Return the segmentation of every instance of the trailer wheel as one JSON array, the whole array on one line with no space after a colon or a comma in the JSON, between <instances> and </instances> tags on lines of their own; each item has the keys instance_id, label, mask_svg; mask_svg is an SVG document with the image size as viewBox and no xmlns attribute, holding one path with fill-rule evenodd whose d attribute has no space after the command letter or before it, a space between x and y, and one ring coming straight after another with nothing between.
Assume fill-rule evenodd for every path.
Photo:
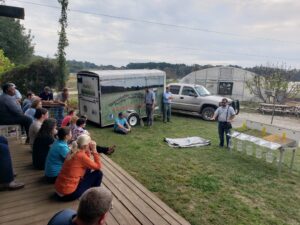
<instances>
[{"instance_id":1,"label":"trailer wheel","mask_svg":"<svg viewBox=\"0 0 300 225\"><path fill-rule=\"evenodd\" d=\"M139 124L139 118L138 114L134 113L130 115L127 120L128 120L129 125L132 127L133 127Z\"/></svg>"}]
</instances>

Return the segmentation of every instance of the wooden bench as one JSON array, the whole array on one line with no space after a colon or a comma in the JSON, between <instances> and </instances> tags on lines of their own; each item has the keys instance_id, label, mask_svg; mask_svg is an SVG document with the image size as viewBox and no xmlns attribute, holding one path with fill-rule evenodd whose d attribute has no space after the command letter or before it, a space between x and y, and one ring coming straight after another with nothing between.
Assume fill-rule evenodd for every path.
<instances>
[{"instance_id":1,"label":"wooden bench","mask_svg":"<svg viewBox=\"0 0 300 225\"><path fill-rule=\"evenodd\" d=\"M7 138L13 137L17 137L15 138L20 139L21 137L21 132L22 134L21 127L20 125L0 125L0 136L3 136Z\"/></svg>"},{"instance_id":2,"label":"wooden bench","mask_svg":"<svg viewBox=\"0 0 300 225\"><path fill-rule=\"evenodd\" d=\"M78 201L69 202L65 203L59 202L54 198L54 189L53 185L47 184L43 181L43 171L39 171L33 170L32 166L31 155L29 146L23 145L15 141L10 141L10 147L13 160L13 166L17 175L17 179L26 183L25 189L14 191L0 192L0 224L11 225L25 225L46 224L53 215L60 210L67 208L77 209ZM113 203L113 209L111 210L107 219L107 225L127 225L147 224L170 225L191 224L179 215L137 181L119 166L106 156L102 154L103 170L104 176L102 184L112 191L114 196Z\"/></svg>"},{"instance_id":3,"label":"wooden bench","mask_svg":"<svg viewBox=\"0 0 300 225\"><path fill-rule=\"evenodd\" d=\"M295 106L285 105L274 104L260 103L259 106L258 110L264 114L267 113L272 113L274 109L275 114L276 113L279 113L283 115L294 114L295 114L296 108Z\"/></svg>"}]
</instances>

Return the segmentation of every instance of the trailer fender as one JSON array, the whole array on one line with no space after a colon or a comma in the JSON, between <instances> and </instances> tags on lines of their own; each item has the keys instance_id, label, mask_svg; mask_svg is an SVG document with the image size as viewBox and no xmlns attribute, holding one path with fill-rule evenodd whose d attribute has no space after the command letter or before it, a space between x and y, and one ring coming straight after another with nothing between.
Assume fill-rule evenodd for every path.
<instances>
[{"instance_id":1,"label":"trailer fender","mask_svg":"<svg viewBox=\"0 0 300 225\"><path fill-rule=\"evenodd\" d=\"M124 114L127 119L128 123L131 127L137 126L138 125L140 120L139 116L137 112L133 110L129 110L124 113Z\"/></svg>"}]
</instances>

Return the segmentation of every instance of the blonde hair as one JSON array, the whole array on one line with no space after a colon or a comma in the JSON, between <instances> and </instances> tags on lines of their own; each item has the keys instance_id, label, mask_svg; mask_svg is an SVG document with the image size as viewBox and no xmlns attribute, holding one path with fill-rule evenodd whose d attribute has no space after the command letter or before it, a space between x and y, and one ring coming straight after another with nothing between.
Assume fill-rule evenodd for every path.
<instances>
[{"instance_id":1,"label":"blonde hair","mask_svg":"<svg viewBox=\"0 0 300 225\"><path fill-rule=\"evenodd\" d=\"M72 159L74 155L82 149L82 147L88 145L91 141L91 137L89 135L83 134L79 136L76 141L73 141L72 144L71 149L66 159L67 160L68 160Z\"/></svg>"},{"instance_id":2,"label":"blonde hair","mask_svg":"<svg viewBox=\"0 0 300 225\"><path fill-rule=\"evenodd\" d=\"M70 124L76 124L76 123L79 118L76 116L72 116L70 120Z\"/></svg>"}]
</instances>

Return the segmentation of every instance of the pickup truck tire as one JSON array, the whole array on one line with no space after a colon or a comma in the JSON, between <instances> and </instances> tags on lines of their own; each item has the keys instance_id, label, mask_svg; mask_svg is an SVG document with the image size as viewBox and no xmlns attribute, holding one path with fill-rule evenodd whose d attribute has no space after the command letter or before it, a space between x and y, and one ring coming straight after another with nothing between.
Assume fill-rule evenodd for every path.
<instances>
[{"instance_id":1,"label":"pickup truck tire","mask_svg":"<svg viewBox=\"0 0 300 225\"><path fill-rule=\"evenodd\" d=\"M210 121L213 116L215 111L215 108L209 106L205 107L202 111L202 115L201 113L203 120Z\"/></svg>"},{"instance_id":2,"label":"pickup truck tire","mask_svg":"<svg viewBox=\"0 0 300 225\"><path fill-rule=\"evenodd\" d=\"M131 113L133 114L130 114L127 120L129 125L132 127L133 127L139 124L139 118L138 114L135 113Z\"/></svg>"}]
</instances>

